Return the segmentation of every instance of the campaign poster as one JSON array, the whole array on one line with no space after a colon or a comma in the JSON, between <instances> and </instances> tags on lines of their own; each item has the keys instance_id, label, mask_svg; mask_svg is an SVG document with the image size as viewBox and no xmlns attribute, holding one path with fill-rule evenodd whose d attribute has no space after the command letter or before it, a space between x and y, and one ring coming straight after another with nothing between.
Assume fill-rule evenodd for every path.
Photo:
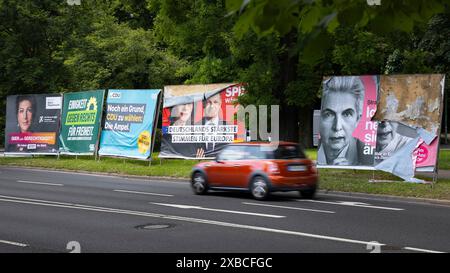
<instances>
[{"instance_id":1,"label":"campaign poster","mask_svg":"<svg viewBox=\"0 0 450 273\"><path fill-rule=\"evenodd\" d=\"M438 151L440 130L443 108L445 75L441 74L407 74L403 75L384 75L380 76L380 98L377 105L378 109L374 119L384 121L385 126L379 126L378 141L378 145L377 150L381 151L380 158L385 160L399 152L401 147L410 142L419 139L415 145L411 145L413 152L414 165L417 171L432 172L436 166ZM425 132L426 135L430 136L429 143L425 140L428 138L419 132ZM410 151L406 151L404 157L411 157Z\"/></svg>"},{"instance_id":2,"label":"campaign poster","mask_svg":"<svg viewBox=\"0 0 450 273\"><path fill-rule=\"evenodd\" d=\"M161 90L151 89L144 89L140 90L108 90L106 105L106 115L101 134L99 156L116 156L143 159L149 158L153 149L155 128L157 124L158 113Z\"/></svg>"},{"instance_id":3,"label":"campaign poster","mask_svg":"<svg viewBox=\"0 0 450 273\"><path fill-rule=\"evenodd\" d=\"M237 120L236 115L238 109L237 98L245 93L245 85L234 83L225 84L189 85L165 86L164 95L161 150L159 156L162 158L183 158L187 159L204 158L215 158L225 145L234 142L241 142L245 141L246 132L244 123Z\"/></svg>"},{"instance_id":4,"label":"campaign poster","mask_svg":"<svg viewBox=\"0 0 450 273\"><path fill-rule=\"evenodd\" d=\"M343 168L377 170L383 170L394 174L409 182L423 182L414 178L415 171L434 172L436 167L439 141L440 126L442 117L444 84L445 76L441 74L413 74L409 75L349 76L335 76L326 78L323 83L323 90L320 114L319 136L318 165L329 168Z\"/></svg>"},{"instance_id":5,"label":"campaign poster","mask_svg":"<svg viewBox=\"0 0 450 273\"><path fill-rule=\"evenodd\" d=\"M378 76L334 76L324 80L319 125L319 138L318 165L346 167L353 167L357 166L363 169L366 167L372 167L374 163L374 157L376 146L377 122L371 120L376 111L377 97L377 91L379 80Z\"/></svg>"},{"instance_id":6,"label":"campaign poster","mask_svg":"<svg viewBox=\"0 0 450 273\"><path fill-rule=\"evenodd\" d=\"M52 154L58 154L58 143L57 139L59 134L60 119L62 104L62 96L59 94L27 94L25 95L12 95L7 97L7 107L5 135L5 153Z\"/></svg>"},{"instance_id":7,"label":"campaign poster","mask_svg":"<svg viewBox=\"0 0 450 273\"><path fill-rule=\"evenodd\" d=\"M59 150L61 154L82 154L93 155L96 151L101 123L105 90L95 90L91 91L66 93L63 96L63 105L61 123L61 128L59 138Z\"/></svg>"}]
</instances>

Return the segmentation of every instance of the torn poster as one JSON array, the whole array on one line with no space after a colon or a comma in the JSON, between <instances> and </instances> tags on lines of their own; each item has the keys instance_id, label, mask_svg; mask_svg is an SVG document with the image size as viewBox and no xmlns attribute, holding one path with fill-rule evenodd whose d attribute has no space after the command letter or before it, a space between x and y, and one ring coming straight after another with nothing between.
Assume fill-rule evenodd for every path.
<instances>
[{"instance_id":1,"label":"torn poster","mask_svg":"<svg viewBox=\"0 0 450 273\"><path fill-rule=\"evenodd\" d=\"M417 149L416 167L418 171L434 171L437 162L438 146L441 120L443 108L443 100L445 75L441 74L416 74L412 75L384 75L380 76L380 81L377 108L377 113L374 115L373 120L382 121L395 121L421 131L423 137L432 138L432 140L420 145Z\"/></svg>"},{"instance_id":2,"label":"torn poster","mask_svg":"<svg viewBox=\"0 0 450 273\"><path fill-rule=\"evenodd\" d=\"M377 105L377 112L372 119L379 121L386 120L401 122L406 125L418 128L422 128L438 136L441 119L441 108L443 97L443 83L444 75L436 74L429 75L380 75L379 98Z\"/></svg>"}]
</instances>

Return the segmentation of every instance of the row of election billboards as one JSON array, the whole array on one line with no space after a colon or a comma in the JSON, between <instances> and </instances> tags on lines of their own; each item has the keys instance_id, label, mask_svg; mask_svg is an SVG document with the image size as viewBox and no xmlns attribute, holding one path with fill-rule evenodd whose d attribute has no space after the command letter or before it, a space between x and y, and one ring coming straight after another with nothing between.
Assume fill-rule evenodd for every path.
<instances>
[{"instance_id":1,"label":"row of election billboards","mask_svg":"<svg viewBox=\"0 0 450 273\"><path fill-rule=\"evenodd\" d=\"M144 159L149 158L153 149L156 129L162 97L162 90L114 90L110 89L58 94L33 94L8 96L5 135L5 154L58 154L91 155L97 153L101 156L117 156ZM160 157L184 158L213 157L226 143L243 140L245 136L245 127L234 119L235 111L227 111L230 107L234 109L237 97L244 92L241 84L214 84L208 85L171 86L165 87L161 149ZM106 94L106 106L103 105Z\"/></svg>"},{"instance_id":2,"label":"row of election billboards","mask_svg":"<svg viewBox=\"0 0 450 273\"><path fill-rule=\"evenodd\" d=\"M164 90L117 90L100 90L62 94L16 95L7 97L6 153L59 154L93 154L97 152L101 156L119 156L146 159L150 156L153 148L160 104L164 93L162 116L162 133L160 158L214 158L226 143L244 141L246 137L245 125L236 118L237 98L244 93L244 84L222 84L165 86ZM408 179L414 176L416 168L434 171L436 166L443 105L444 75L434 74L412 75L333 76L324 79L318 138L319 146L317 164L323 167L384 170ZM102 106L106 94L106 106Z\"/></svg>"},{"instance_id":3,"label":"row of election billboards","mask_svg":"<svg viewBox=\"0 0 450 273\"><path fill-rule=\"evenodd\" d=\"M151 153L153 143L152 139L157 120L158 108L161 90L109 90L107 97L105 116L103 117L105 90L95 90L91 91L60 94L37 94L8 96L5 135L5 153L16 154L79 154L92 155L98 150L99 155L124 156L147 159Z\"/></svg>"}]
</instances>

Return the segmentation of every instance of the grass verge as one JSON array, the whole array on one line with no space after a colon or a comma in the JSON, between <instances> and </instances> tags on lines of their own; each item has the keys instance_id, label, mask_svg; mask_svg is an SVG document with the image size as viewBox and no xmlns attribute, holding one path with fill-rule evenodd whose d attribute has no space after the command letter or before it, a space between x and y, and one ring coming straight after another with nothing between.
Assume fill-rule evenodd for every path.
<instances>
[{"instance_id":1,"label":"grass verge","mask_svg":"<svg viewBox=\"0 0 450 273\"><path fill-rule=\"evenodd\" d=\"M7 166L19 166L34 167L80 171L99 172L112 174L167 177L178 178L188 178L192 167L200 161L198 160L164 159L161 162L157 157L157 152L152 155L151 167L148 161L142 161L129 159L102 157L98 162L92 156L61 156L59 160L53 156L19 157L0 157L0 165ZM436 199L450 200L450 179L439 179L437 184L432 185L407 183L403 182L397 177L390 174L379 171L374 172L370 171L326 169L319 169L320 179L320 189L333 191L354 192L400 196ZM449 151L443 151L440 157L440 166L450 166L448 162L450 155ZM375 179L382 180L393 180L399 182L379 183L369 183L369 179L373 178L375 173ZM311 149L306 151L307 155L311 158L316 159L316 151Z\"/></svg>"},{"instance_id":2,"label":"grass verge","mask_svg":"<svg viewBox=\"0 0 450 273\"><path fill-rule=\"evenodd\" d=\"M128 175L151 176L171 177L184 178L189 177L192 166L199 162L199 160L168 159L158 160L156 152L152 156L151 167L148 161L135 160L133 159L102 157L97 161L91 156L62 156L58 159L54 156L17 157L0 157L0 165L7 165L33 167L38 167L71 170L79 170L91 172L98 172L114 174Z\"/></svg>"}]
</instances>

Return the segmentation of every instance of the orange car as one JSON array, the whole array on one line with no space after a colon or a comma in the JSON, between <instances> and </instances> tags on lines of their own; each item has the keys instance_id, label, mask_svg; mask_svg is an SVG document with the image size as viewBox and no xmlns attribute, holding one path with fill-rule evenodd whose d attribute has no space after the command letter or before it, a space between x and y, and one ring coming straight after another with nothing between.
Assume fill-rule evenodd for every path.
<instances>
[{"instance_id":1,"label":"orange car","mask_svg":"<svg viewBox=\"0 0 450 273\"><path fill-rule=\"evenodd\" d=\"M264 200L269 196L270 192L279 191L299 191L302 197L309 198L313 198L317 189L318 181L318 174L314 162L306 157L299 145L295 143L285 142L274 143L262 142L249 142L247 143L236 143L230 144L223 149L214 161L204 162L198 164L193 168L191 178L191 185L195 194L205 194L209 190L249 190L255 199Z\"/></svg>"}]
</instances>

